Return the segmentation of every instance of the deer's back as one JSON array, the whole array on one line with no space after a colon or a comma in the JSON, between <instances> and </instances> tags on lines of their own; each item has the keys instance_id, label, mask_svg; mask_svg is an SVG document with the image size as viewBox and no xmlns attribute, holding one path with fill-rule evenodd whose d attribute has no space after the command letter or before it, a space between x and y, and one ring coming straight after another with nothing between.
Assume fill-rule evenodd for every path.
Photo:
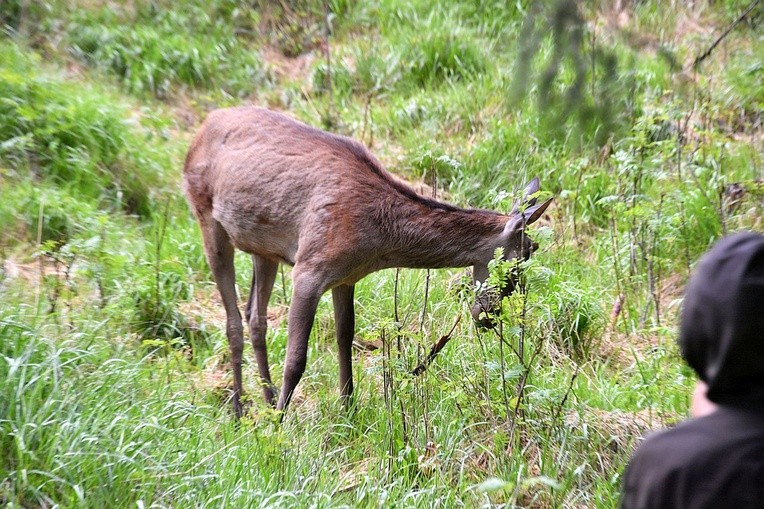
<instances>
[{"instance_id":1,"label":"deer's back","mask_svg":"<svg viewBox=\"0 0 764 509\"><path fill-rule=\"evenodd\" d=\"M368 209L379 195L390 191L386 175L377 162L363 146L352 140L313 128L275 112L258 108L234 108L212 111L189 148L184 171L186 193L197 216L202 219L211 215L222 224L236 246L241 249L294 263L301 243L324 242L329 235L353 235L354 223L374 213Z\"/></svg>"}]
</instances>

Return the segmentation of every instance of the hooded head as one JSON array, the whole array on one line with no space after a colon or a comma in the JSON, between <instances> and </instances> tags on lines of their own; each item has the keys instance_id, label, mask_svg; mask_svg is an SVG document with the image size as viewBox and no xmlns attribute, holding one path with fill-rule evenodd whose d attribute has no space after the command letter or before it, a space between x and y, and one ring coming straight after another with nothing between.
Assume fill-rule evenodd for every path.
<instances>
[{"instance_id":1,"label":"hooded head","mask_svg":"<svg viewBox=\"0 0 764 509\"><path fill-rule=\"evenodd\" d=\"M711 401L721 404L764 406L764 236L747 232L733 235L720 241L701 259L687 287L682 311L679 342L682 353L688 363L708 386L707 396Z\"/></svg>"}]
</instances>

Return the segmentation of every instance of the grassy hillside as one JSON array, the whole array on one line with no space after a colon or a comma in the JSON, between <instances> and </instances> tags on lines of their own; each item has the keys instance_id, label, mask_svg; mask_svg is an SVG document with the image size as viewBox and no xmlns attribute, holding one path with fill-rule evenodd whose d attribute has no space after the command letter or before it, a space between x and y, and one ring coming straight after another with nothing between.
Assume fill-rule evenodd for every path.
<instances>
[{"instance_id":1,"label":"grassy hillside","mask_svg":"<svg viewBox=\"0 0 764 509\"><path fill-rule=\"evenodd\" d=\"M641 435L684 419L695 378L680 360L674 340L683 286L698 257L723 234L743 229L762 230L764 72L764 4L760 3L704 58L692 65L749 6L748 1L693 2L625 1L619 12L609 2L395 1L208 1L10 0L2 4L0 50L0 504L10 507L611 507L617 504L622 470ZM392 172L412 181L422 192L457 204L508 211L524 184L535 175L555 203L532 233L542 247L523 268L523 290L504 302L500 325L493 331L478 331L467 317L474 293L466 270L388 270L371 275L356 285L356 398L352 412L341 409L330 295L322 299L311 339L307 371L283 423L260 399L252 350L245 346L245 387L249 413L237 426L227 400L231 383L224 314L203 254L198 229L182 196L180 177L184 151L207 111L237 104L259 104L364 142ZM291 281L286 267L277 278L269 313L269 352L275 379L281 379ZM448 344L420 378L408 374L460 317ZM252 262L241 252L236 259L240 295L247 296Z\"/></svg>"}]
</instances>

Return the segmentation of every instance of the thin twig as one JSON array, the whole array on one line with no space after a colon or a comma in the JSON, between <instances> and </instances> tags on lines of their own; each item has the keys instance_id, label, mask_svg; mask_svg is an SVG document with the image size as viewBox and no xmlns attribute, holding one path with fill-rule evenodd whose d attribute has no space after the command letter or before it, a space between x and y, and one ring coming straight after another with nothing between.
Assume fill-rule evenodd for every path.
<instances>
[{"instance_id":1,"label":"thin twig","mask_svg":"<svg viewBox=\"0 0 764 509\"><path fill-rule=\"evenodd\" d=\"M107 299L106 290L103 283L103 270L99 270L95 273L98 292L100 296L100 305L101 309L106 309ZM104 245L106 237L105 233L106 229L106 221L102 222L98 237L98 259L101 264L105 258L104 251Z\"/></svg>"},{"instance_id":2,"label":"thin twig","mask_svg":"<svg viewBox=\"0 0 764 509\"><path fill-rule=\"evenodd\" d=\"M170 198L165 203L165 205L161 222L155 238L156 243L155 248L155 303L156 309L160 309L160 303L161 257L161 251L164 241L169 215Z\"/></svg>"},{"instance_id":3,"label":"thin twig","mask_svg":"<svg viewBox=\"0 0 764 509\"><path fill-rule=\"evenodd\" d=\"M611 311L608 332L614 330L617 320L620 315L625 298L624 294L619 294L615 300Z\"/></svg>"},{"instance_id":4,"label":"thin twig","mask_svg":"<svg viewBox=\"0 0 764 509\"><path fill-rule=\"evenodd\" d=\"M284 272L284 268L283 264L280 264L280 270L281 284L284 298L284 302L286 306L290 306L289 296L286 285Z\"/></svg>"},{"instance_id":5,"label":"thin twig","mask_svg":"<svg viewBox=\"0 0 764 509\"><path fill-rule=\"evenodd\" d=\"M661 217L664 195L661 193L657 213L656 229L652 232L653 234L650 258L651 262L650 278L651 292L655 304L656 320L657 324L660 328L661 323L660 292L661 264L657 263L657 268L655 262L658 239L662 238L656 230L660 228Z\"/></svg>"},{"instance_id":6,"label":"thin twig","mask_svg":"<svg viewBox=\"0 0 764 509\"><path fill-rule=\"evenodd\" d=\"M419 332L422 336L424 328L424 324L427 312L427 308L429 297L429 293L431 274L430 268L426 270L425 285L424 298L421 317L420 320ZM432 198L437 200L437 169L433 160L431 167L432 173Z\"/></svg>"},{"instance_id":7,"label":"thin twig","mask_svg":"<svg viewBox=\"0 0 764 509\"><path fill-rule=\"evenodd\" d=\"M327 2L325 0L324 5L324 11L325 31L324 35L326 66L327 64L327 72L325 78L325 82L328 92L329 103L327 107L325 122L330 126L334 124L334 101L332 77L332 66L330 46L331 24L330 10Z\"/></svg>"},{"instance_id":8,"label":"thin twig","mask_svg":"<svg viewBox=\"0 0 764 509\"><path fill-rule=\"evenodd\" d=\"M34 308L37 312L38 309L44 274L44 261L42 255L42 234L44 215L44 198L41 198L39 205L38 220L37 243L37 248L40 255L38 259L39 276L36 287Z\"/></svg>"},{"instance_id":9,"label":"thin twig","mask_svg":"<svg viewBox=\"0 0 764 509\"><path fill-rule=\"evenodd\" d=\"M517 393L514 406L509 439L507 443L507 452L510 452L514 443L515 432L517 428L518 419L522 418L523 414L521 406L523 404L527 380L530 375L530 371L536 358L540 353L543 346L543 342L539 341L536 346L527 365L523 364L523 372L518 383Z\"/></svg>"},{"instance_id":10,"label":"thin twig","mask_svg":"<svg viewBox=\"0 0 764 509\"><path fill-rule=\"evenodd\" d=\"M393 418L393 391L390 344L385 333L384 327L380 332L383 352L382 360L383 368L383 392L387 417L387 429L389 438L388 447L388 475L392 474L393 466L393 460L396 456L395 449Z\"/></svg>"},{"instance_id":11,"label":"thin twig","mask_svg":"<svg viewBox=\"0 0 764 509\"><path fill-rule=\"evenodd\" d=\"M562 414L563 409L568 399L570 394L573 390L574 383L580 371L580 366L576 364L575 370L571 378L566 391L562 399L558 405L552 420L553 425L557 422Z\"/></svg>"},{"instance_id":12,"label":"thin twig","mask_svg":"<svg viewBox=\"0 0 764 509\"><path fill-rule=\"evenodd\" d=\"M582 179L584 171L585 165L580 165L578 172L575 194L576 198L573 202L573 209L572 213L573 223L573 234L576 245L579 245L578 232L577 227L577 223L576 218L578 215L577 211L580 193L580 188L582 183Z\"/></svg>"},{"instance_id":13,"label":"thin twig","mask_svg":"<svg viewBox=\"0 0 764 509\"><path fill-rule=\"evenodd\" d=\"M503 322L499 321L499 325L500 339L499 343L500 361L501 376L502 388L502 394L505 410L505 414L508 418L509 414L509 400L507 392L505 358L503 345L505 341L504 342L503 329Z\"/></svg>"},{"instance_id":14,"label":"thin twig","mask_svg":"<svg viewBox=\"0 0 764 509\"><path fill-rule=\"evenodd\" d=\"M400 320L399 313L399 294L398 290L399 286L400 268L396 268L394 284L394 319L396 330L396 338L398 350L400 353L401 349L401 334L402 324Z\"/></svg>"}]
</instances>

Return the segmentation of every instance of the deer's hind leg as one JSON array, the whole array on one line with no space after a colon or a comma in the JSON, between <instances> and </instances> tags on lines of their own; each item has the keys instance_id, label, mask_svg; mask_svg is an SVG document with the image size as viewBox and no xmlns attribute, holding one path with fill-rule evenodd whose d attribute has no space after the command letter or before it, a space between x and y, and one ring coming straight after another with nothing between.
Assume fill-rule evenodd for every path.
<instances>
[{"instance_id":1,"label":"deer's hind leg","mask_svg":"<svg viewBox=\"0 0 764 509\"><path fill-rule=\"evenodd\" d=\"M272 291L277 273L278 263L253 254L253 273L251 289L245 312L245 316L248 322L250 330L250 337L257 363L264 398L271 406L275 405L276 392L271 380L267 355L266 339L267 329L267 307Z\"/></svg>"},{"instance_id":2,"label":"deer's hind leg","mask_svg":"<svg viewBox=\"0 0 764 509\"><path fill-rule=\"evenodd\" d=\"M354 285L340 285L332 290L339 363L340 387L341 399L346 407L350 406L353 389L352 362L352 343L354 335L355 322L354 315Z\"/></svg>"},{"instance_id":3,"label":"deer's hind leg","mask_svg":"<svg viewBox=\"0 0 764 509\"><path fill-rule=\"evenodd\" d=\"M232 401L235 415L238 420L242 414L241 398L242 390L242 368L243 330L240 312L238 308L235 284L234 248L227 233L218 221L209 215L200 217L199 221L203 238L205 253L223 303L227 316L226 331L232 359L233 377L233 386Z\"/></svg>"}]
</instances>

